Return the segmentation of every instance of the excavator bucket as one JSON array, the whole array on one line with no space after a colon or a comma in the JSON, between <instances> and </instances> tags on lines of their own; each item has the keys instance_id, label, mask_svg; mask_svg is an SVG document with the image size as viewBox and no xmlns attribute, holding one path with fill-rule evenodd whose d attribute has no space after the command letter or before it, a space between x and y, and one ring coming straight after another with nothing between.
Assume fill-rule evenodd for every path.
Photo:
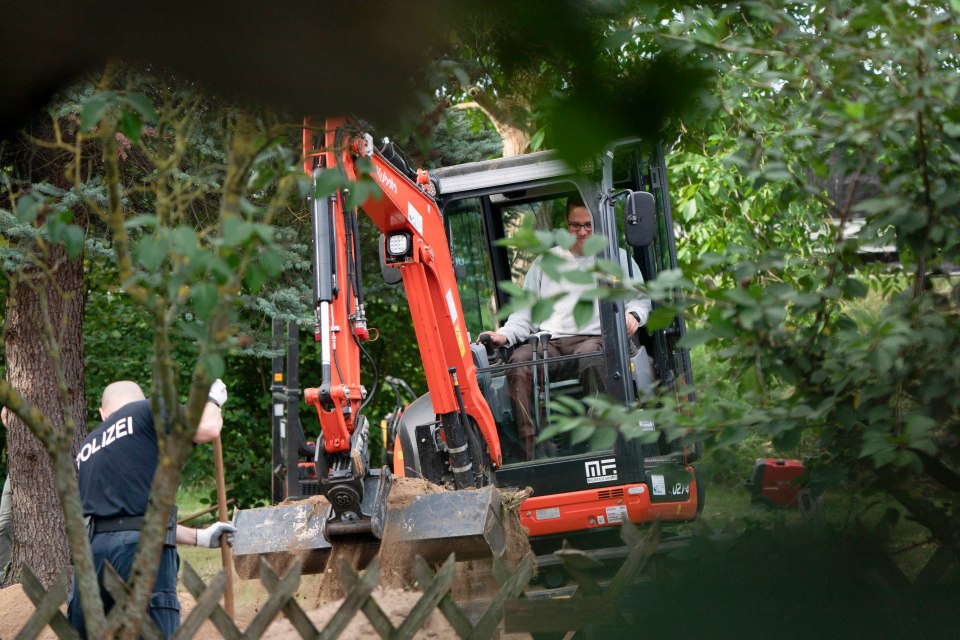
<instances>
[{"instance_id":1,"label":"excavator bucket","mask_svg":"<svg viewBox=\"0 0 960 640\"><path fill-rule=\"evenodd\" d=\"M388 475L369 479L376 485L367 494L379 495L378 503L387 506L382 516L376 513L368 520L349 523L328 521L332 508L320 497L269 507L236 511L233 524L237 527L233 548L236 574L245 580L259 576L259 558L264 557L275 570L282 573L298 558L304 574L323 572L336 545L348 545L361 551L356 555L363 564L377 554L380 544L388 544L391 549L409 556L420 555L429 562L441 561L454 552L458 560L469 560L502 554L506 546L506 534L501 518L501 505L498 491L493 487L472 490L448 491L414 494L406 490L391 492L406 479L398 478L393 480Z\"/></svg>"},{"instance_id":2,"label":"excavator bucket","mask_svg":"<svg viewBox=\"0 0 960 640\"><path fill-rule=\"evenodd\" d=\"M333 546L324 537L324 529L330 506L325 502L306 500L302 502L236 511L233 523L237 530L233 546L233 554L236 574L243 579L253 579L259 577L259 558L264 557L277 572L284 573L296 558L300 559L303 573L318 573L324 571Z\"/></svg>"},{"instance_id":3,"label":"excavator bucket","mask_svg":"<svg viewBox=\"0 0 960 640\"><path fill-rule=\"evenodd\" d=\"M410 556L421 555L429 562L443 561L452 552L460 562L502 554L506 546L506 533L501 516L501 503L499 493L495 487L488 486L483 488L422 494L403 504L389 505L383 536L383 542L399 549L407 550Z\"/></svg>"}]
</instances>

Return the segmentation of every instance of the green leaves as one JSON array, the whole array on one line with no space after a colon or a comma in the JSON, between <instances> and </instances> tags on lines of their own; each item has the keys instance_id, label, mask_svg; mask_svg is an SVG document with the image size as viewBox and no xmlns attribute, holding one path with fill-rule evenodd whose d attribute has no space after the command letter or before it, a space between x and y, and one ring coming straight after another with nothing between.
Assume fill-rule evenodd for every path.
<instances>
[{"instance_id":1,"label":"green leaves","mask_svg":"<svg viewBox=\"0 0 960 640\"><path fill-rule=\"evenodd\" d=\"M85 237L84 230L79 226L73 223L73 214L66 209L48 217L47 228L51 242L63 244L70 259L77 259L83 252Z\"/></svg>"},{"instance_id":2,"label":"green leaves","mask_svg":"<svg viewBox=\"0 0 960 640\"><path fill-rule=\"evenodd\" d=\"M646 326L649 331L656 331L670 326L677 314L674 310L666 307L656 307L651 312L647 321Z\"/></svg>"},{"instance_id":3,"label":"green leaves","mask_svg":"<svg viewBox=\"0 0 960 640\"><path fill-rule=\"evenodd\" d=\"M80 119L81 131L87 133L93 130L100 121L110 105L108 96L101 94L96 94L83 105Z\"/></svg>"},{"instance_id":4,"label":"green leaves","mask_svg":"<svg viewBox=\"0 0 960 640\"><path fill-rule=\"evenodd\" d=\"M670 31L662 46L699 56L717 72L714 96L722 108L686 119L668 161L680 263L694 282L685 346L696 347L693 368L702 409L690 419L712 446L730 447L753 438L787 452L817 453L820 476L835 482L855 476L877 488L890 481L942 488L930 475L928 455L953 465L943 443L956 426L955 371L960 349L956 282L930 275L945 256L960 256L960 168L957 132L956 33L956 3L894 4L869 0L851 10L847 3L826 2L813 11L766 2L688 10L664 27L648 26L651 39ZM921 505L934 531L938 517L952 517L941 505L957 503L956 491L946 490ZM897 250L891 265L866 262L880 247ZM664 326L672 311L667 305L651 314L651 327ZM647 284L655 300L660 291L656 282ZM955 532L942 531L939 540L948 542ZM709 375L700 374L704 360L710 364Z\"/></svg>"},{"instance_id":5,"label":"green leaves","mask_svg":"<svg viewBox=\"0 0 960 640\"><path fill-rule=\"evenodd\" d=\"M148 273L156 272L167 257L168 249L168 244L164 238L149 235L141 238L134 255L138 261Z\"/></svg>"},{"instance_id":6,"label":"green leaves","mask_svg":"<svg viewBox=\"0 0 960 640\"><path fill-rule=\"evenodd\" d=\"M23 194L14 200L13 212L16 221L22 226L16 235L21 238L34 240L42 239L51 243L63 245L69 259L77 259L83 252L86 238L84 228L74 223L74 212L65 208L59 208L53 199L47 197L37 189ZM27 252L36 251L43 253L42 249L32 247L33 241L28 244L21 244L20 249Z\"/></svg>"},{"instance_id":7,"label":"green leaves","mask_svg":"<svg viewBox=\"0 0 960 640\"><path fill-rule=\"evenodd\" d=\"M82 106L80 114L80 126L82 132L89 133L94 130L109 113L114 113L117 119L119 128L129 140L135 143L139 141L144 122L156 122L158 115L150 99L141 93L134 92L102 91L91 95Z\"/></svg>"},{"instance_id":8,"label":"green leaves","mask_svg":"<svg viewBox=\"0 0 960 640\"><path fill-rule=\"evenodd\" d=\"M15 200L15 215L17 220L23 224L32 224L37 217L41 209L46 206L46 200L41 194L34 192L29 192Z\"/></svg>"},{"instance_id":9,"label":"green leaves","mask_svg":"<svg viewBox=\"0 0 960 640\"><path fill-rule=\"evenodd\" d=\"M578 327L584 327L591 321L594 316L595 305L594 305L593 301L580 299L576 302L573 311L574 321Z\"/></svg>"},{"instance_id":10,"label":"green leaves","mask_svg":"<svg viewBox=\"0 0 960 640\"><path fill-rule=\"evenodd\" d=\"M202 320L208 320L219 303L219 290L215 283L208 282L202 282L191 285L190 289L190 298L197 316Z\"/></svg>"},{"instance_id":11,"label":"green leaves","mask_svg":"<svg viewBox=\"0 0 960 640\"><path fill-rule=\"evenodd\" d=\"M318 172L315 179L312 197L316 199L328 197L340 189L348 185L348 180L338 169L325 169Z\"/></svg>"},{"instance_id":12,"label":"green leaves","mask_svg":"<svg viewBox=\"0 0 960 640\"><path fill-rule=\"evenodd\" d=\"M607 245L607 238L601 234L597 234L589 236L584 242L582 251L584 256L593 256L599 253Z\"/></svg>"}]
</instances>

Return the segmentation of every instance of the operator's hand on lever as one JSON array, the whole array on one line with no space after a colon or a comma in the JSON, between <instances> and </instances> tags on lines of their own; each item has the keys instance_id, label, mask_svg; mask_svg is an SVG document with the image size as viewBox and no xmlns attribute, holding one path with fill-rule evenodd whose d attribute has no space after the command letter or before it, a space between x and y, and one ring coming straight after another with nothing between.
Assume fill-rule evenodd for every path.
<instances>
[{"instance_id":1,"label":"operator's hand on lever","mask_svg":"<svg viewBox=\"0 0 960 640\"><path fill-rule=\"evenodd\" d=\"M498 360L500 356L498 354L498 349L506 344L507 340L506 336L496 332L490 331L485 331L480 334L477 341L485 347L487 356L491 361Z\"/></svg>"},{"instance_id":2,"label":"operator's hand on lever","mask_svg":"<svg viewBox=\"0 0 960 640\"><path fill-rule=\"evenodd\" d=\"M237 530L234 526L229 523L223 522L218 522L206 528L196 530L196 546L207 548L217 548L221 546L221 535L227 532L227 542L231 547L233 544L234 534Z\"/></svg>"},{"instance_id":3,"label":"operator's hand on lever","mask_svg":"<svg viewBox=\"0 0 960 640\"><path fill-rule=\"evenodd\" d=\"M485 331L480 334L477 341L486 345L485 336L489 337L492 346L499 347L504 346L507 342L507 337L499 333L491 331Z\"/></svg>"},{"instance_id":4,"label":"operator's hand on lever","mask_svg":"<svg viewBox=\"0 0 960 640\"><path fill-rule=\"evenodd\" d=\"M636 314L632 312L628 312L625 317L626 332L628 337L633 336L641 326L639 319Z\"/></svg>"}]
</instances>

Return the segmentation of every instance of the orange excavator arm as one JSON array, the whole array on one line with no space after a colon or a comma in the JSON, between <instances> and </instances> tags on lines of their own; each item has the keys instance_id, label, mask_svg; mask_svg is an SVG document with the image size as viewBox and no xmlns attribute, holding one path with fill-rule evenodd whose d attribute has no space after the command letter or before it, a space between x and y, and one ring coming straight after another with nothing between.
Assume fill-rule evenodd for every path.
<instances>
[{"instance_id":1,"label":"orange excavator arm","mask_svg":"<svg viewBox=\"0 0 960 640\"><path fill-rule=\"evenodd\" d=\"M308 120L304 129L305 170L313 176L324 170L341 170L349 185L369 174L381 192L366 199L359 207L384 234L386 263L400 270L434 411L440 417L456 485L473 486L467 431L476 425L495 467L501 464L501 452L494 419L480 391L441 212L429 192L432 187L428 174L421 170L411 177L375 148L371 137L342 120L327 120L321 131ZM320 387L305 390L307 402L316 408L323 435L323 450L329 454L349 451L366 390L360 384L361 343L368 338L360 274L356 211L346 210L342 188L326 198L313 198L316 338L321 344L323 379Z\"/></svg>"}]
</instances>

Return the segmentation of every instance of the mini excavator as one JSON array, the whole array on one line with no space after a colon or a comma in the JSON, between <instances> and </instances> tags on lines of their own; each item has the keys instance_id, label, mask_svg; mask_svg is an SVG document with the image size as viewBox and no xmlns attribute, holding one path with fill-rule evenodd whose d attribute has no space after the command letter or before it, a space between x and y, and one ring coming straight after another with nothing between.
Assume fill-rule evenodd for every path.
<instances>
[{"instance_id":1,"label":"mini excavator","mask_svg":"<svg viewBox=\"0 0 960 640\"><path fill-rule=\"evenodd\" d=\"M597 257L615 261L622 246L629 249L645 281L677 265L662 149L637 140L617 142L593 163L573 169L549 151L434 170L415 170L388 139L377 145L369 131L342 118L318 123L307 119L303 135L305 170L319 185L332 183L324 174L337 171L339 189L311 198L315 340L319 343L322 378L318 386L303 389L303 399L319 419L320 431L311 442L301 422L296 323L274 322L274 340L287 342L287 356L273 359L273 506L235 513L237 573L245 578L258 575L251 558L264 557L279 569L297 556L305 573L322 571L335 544L345 541L368 544L372 555L380 544L410 545L412 552L434 551L434 561L455 552L459 561L502 553L506 542L497 487L532 487L533 493L520 507L521 522L543 564L565 539L579 548L601 550L616 546L619 523L693 520L703 506L703 488L691 463L701 454L699 444L660 440L648 445L619 433L610 446L555 429L555 402L581 402L584 392L578 380L578 356L551 357L544 348L550 336L531 336L536 356L531 364L510 363L510 350L473 342L482 330L495 328L498 311L510 302L508 281L518 285L532 257L501 242L530 218L544 230L555 227L569 197L580 196L592 214L594 233L608 239ZM391 422L388 463L381 469L369 468L370 422L363 414L367 392L360 381L362 344L369 339L360 265L358 208L380 229L380 263L384 280L404 287L428 389ZM590 356L603 359L607 395L629 406L651 397L654 388L683 395L691 382L689 353L676 344L686 331L679 317L668 328L626 336L622 301L601 296L596 303L602 326L602 349ZM518 445L516 408L508 395L509 372L519 366L532 366L534 383L529 405L540 437L533 455ZM412 504L391 508L389 498L394 476L420 477L448 490L419 496ZM379 190L354 208L347 205L349 192L362 180ZM655 425L642 423L630 428L651 431Z\"/></svg>"}]
</instances>

